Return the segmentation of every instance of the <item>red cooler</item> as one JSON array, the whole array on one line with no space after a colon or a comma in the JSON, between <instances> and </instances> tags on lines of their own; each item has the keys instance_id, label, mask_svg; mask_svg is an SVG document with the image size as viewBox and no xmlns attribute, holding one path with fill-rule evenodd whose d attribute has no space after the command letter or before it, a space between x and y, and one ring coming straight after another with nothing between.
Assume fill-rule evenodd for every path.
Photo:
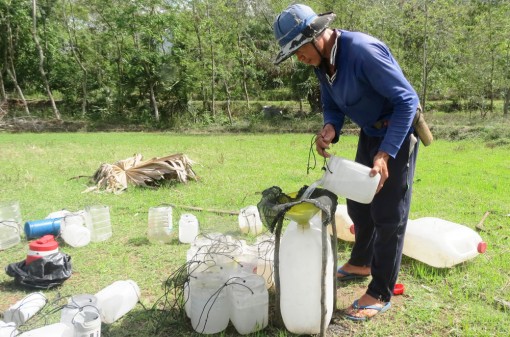
<instances>
[{"instance_id":1,"label":"red cooler","mask_svg":"<svg viewBox=\"0 0 510 337\"><path fill-rule=\"evenodd\" d=\"M34 261L48 255L53 254L58 252L58 242L55 240L53 235L46 235L42 237L29 243L29 249L26 260L26 265L28 265Z\"/></svg>"}]
</instances>

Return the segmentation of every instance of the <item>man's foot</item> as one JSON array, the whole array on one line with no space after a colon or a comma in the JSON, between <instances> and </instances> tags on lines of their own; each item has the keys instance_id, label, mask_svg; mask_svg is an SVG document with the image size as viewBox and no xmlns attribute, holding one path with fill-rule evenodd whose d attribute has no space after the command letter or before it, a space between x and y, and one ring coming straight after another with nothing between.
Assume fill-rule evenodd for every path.
<instances>
[{"instance_id":1,"label":"man's foot","mask_svg":"<svg viewBox=\"0 0 510 337\"><path fill-rule=\"evenodd\" d=\"M337 280L340 281L344 281L369 277L371 273L370 267L366 266L354 266L348 263L347 263L340 267L337 271Z\"/></svg>"},{"instance_id":2,"label":"man's foot","mask_svg":"<svg viewBox=\"0 0 510 337\"><path fill-rule=\"evenodd\" d=\"M346 318L350 320L357 321L365 321L372 318L378 314L382 313L388 310L391 306L391 302L382 302L367 294L365 294L357 300L356 299L350 307L346 309Z\"/></svg>"}]
</instances>

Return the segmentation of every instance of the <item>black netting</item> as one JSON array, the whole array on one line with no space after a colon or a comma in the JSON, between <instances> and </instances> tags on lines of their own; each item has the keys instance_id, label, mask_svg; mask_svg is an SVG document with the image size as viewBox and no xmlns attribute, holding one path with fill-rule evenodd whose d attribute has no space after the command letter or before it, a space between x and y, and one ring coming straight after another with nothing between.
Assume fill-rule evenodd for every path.
<instances>
[{"instance_id":1,"label":"black netting","mask_svg":"<svg viewBox=\"0 0 510 337\"><path fill-rule=\"evenodd\" d=\"M335 214L337 203L337 196L333 193L325 189L318 188L314 189L309 198L301 200L301 197L309 186L304 185L294 198L284 193L278 186L274 186L263 191L261 200L257 205L264 226L272 233L273 233L278 220L282 218L289 209L293 206L304 202L311 203L323 211L326 216L322 219L323 225L326 226L331 222L331 216Z\"/></svg>"}]
</instances>

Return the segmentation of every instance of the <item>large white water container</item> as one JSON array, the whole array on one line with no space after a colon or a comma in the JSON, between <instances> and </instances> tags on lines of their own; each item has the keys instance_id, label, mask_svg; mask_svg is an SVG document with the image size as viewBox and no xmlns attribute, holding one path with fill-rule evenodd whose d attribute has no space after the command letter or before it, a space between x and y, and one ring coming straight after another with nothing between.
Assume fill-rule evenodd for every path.
<instances>
[{"instance_id":1,"label":"large white water container","mask_svg":"<svg viewBox=\"0 0 510 337\"><path fill-rule=\"evenodd\" d=\"M325 172L319 184L325 188L339 196L361 203L368 204L372 201L378 186L380 179L380 174L370 177L371 168L353 161L341 157L331 156L326 166Z\"/></svg>"},{"instance_id":2,"label":"large white water container","mask_svg":"<svg viewBox=\"0 0 510 337\"><path fill-rule=\"evenodd\" d=\"M226 329L229 323L230 305L227 295L227 290L225 285L226 277L222 272L201 272L193 275L190 281L190 316L193 329L197 332L203 334L213 334L218 333Z\"/></svg>"},{"instance_id":3,"label":"large white water container","mask_svg":"<svg viewBox=\"0 0 510 337\"><path fill-rule=\"evenodd\" d=\"M109 324L114 322L134 308L138 302L140 297L140 290L136 282L129 280L121 280L113 283L95 294L97 300L97 304L101 317L102 322Z\"/></svg>"},{"instance_id":4,"label":"large white water container","mask_svg":"<svg viewBox=\"0 0 510 337\"><path fill-rule=\"evenodd\" d=\"M280 295L280 307L283 320L288 331L297 334L320 334L321 326L322 250L322 230L326 230L320 224L320 217L315 216L309 223L304 225L291 221L282 237L279 254ZM333 282L333 255L330 240L327 239L327 249L326 283L325 287L326 295L326 326L330 322L333 312L334 295ZM319 222L311 225L312 221Z\"/></svg>"},{"instance_id":5,"label":"large white water container","mask_svg":"<svg viewBox=\"0 0 510 337\"><path fill-rule=\"evenodd\" d=\"M403 254L434 267L441 268L448 268L471 259L486 251L487 245L482 239L479 234L470 228L463 225L438 218L430 217L426 217L408 221L404 242Z\"/></svg>"},{"instance_id":6,"label":"large white water container","mask_svg":"<svg viewBox=\"0 0 510 337\"><path fill-rule=\"evenodd\" d=\"M355 231L354 224L347 211L347 206L342 204L338 204L335 214L335 221L337 233L337 237L342 240L350 242L355 242ZM328 226L328 231L332 236L332 231L330 226Z\"/></svg>"},{"instance_id":7,"label":"large white water container","mask_svg":"<svg viewBox=\"0 0 510 337\"><path fill-rule=\"evenodd\" d=\"M192 243L199 234L199 226L198 219L192 214L182 214L179 220L179 241L182 243Z\"/></svg>"},{"instance_id":8,"label":"large white water container","mask_svg":"<svg viewBox=\"0 0 510 337\"><path fill-rule=\"evenodd\" d=\"M265 280L261 275L249 274L238 277L232 278L229 285L230 315L230 319L239 334L243 335L252 333L264 329L268 324L268 308L269 298L268 292L265 286Z\"/></svg>"},{"instance_id":9,"label":"large white water container","mask_svg":"<svg viewBox=\"0 0 510 337\"><path fill-rule=\"evenodd\" d=\"M8 201L4 202L0 202L0 250L3 250L12 247L20 242L21 224L22 223L19 202L17 201Z\"/></svg>"},{"instance_id":10,"label":"large white water container","mask_svg":"<svg viewBox=\"0 0 510 337\"><path fill-rule=\"evenodd\" d=\"M24 297L24 298L17 302L6 310L3 315L4 322L12 322L19 326L25 323L32 317L42 308L46 305L47 299L42 292L34 292Z\"/></svg>"},{"instance_id":11,"label":"large white water container","mask_svg":"<svg viewBox=\"0 0 510 337\"><path fill-rule=\"evenodd\" d=\"M54 323L56 324L47 325L40 328L35 329L22 333L16 337L64 337L73 336L73 332L66 324L60 323Z\"/></svg>"}]
</instances>

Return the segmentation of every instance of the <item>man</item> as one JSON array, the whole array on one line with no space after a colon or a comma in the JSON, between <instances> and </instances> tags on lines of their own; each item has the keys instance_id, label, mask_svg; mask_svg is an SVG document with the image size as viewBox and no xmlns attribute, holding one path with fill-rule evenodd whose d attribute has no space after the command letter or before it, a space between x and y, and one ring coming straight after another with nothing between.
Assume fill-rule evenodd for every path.
<instances>
[{"instance_id":1,"label":"man","mask_svg":"<svg viewBox=\"0 0 510 337\"><path fill-rule=\"evenodd\" d=\"M308 6L298 4L290 6L276 17L273 27L275 36L281 48L274 64L278 64L294 54L300 62L313 66L320 85L323 108L324 126L316 135L316 150L322 156L328 159L330 144L338 142L345 118L348 117L361 127L355 161L372 168L369 175L381 174L380 183L373 201L368 205L347 200L348 214L356 225L356 238L349 261L338 270L337 279L341 281L372 276L366 292L346 310L346 318L357 321L365 320L385 311L391 306L390 301L400 268L404 236L408 217L417 151L417 142L412 124L419 104L418 96L403 74L401 69L386 45L375 38L362 33L328 28L336 14L328 13L318 15Z\"/></svg>"}]
</instances>

